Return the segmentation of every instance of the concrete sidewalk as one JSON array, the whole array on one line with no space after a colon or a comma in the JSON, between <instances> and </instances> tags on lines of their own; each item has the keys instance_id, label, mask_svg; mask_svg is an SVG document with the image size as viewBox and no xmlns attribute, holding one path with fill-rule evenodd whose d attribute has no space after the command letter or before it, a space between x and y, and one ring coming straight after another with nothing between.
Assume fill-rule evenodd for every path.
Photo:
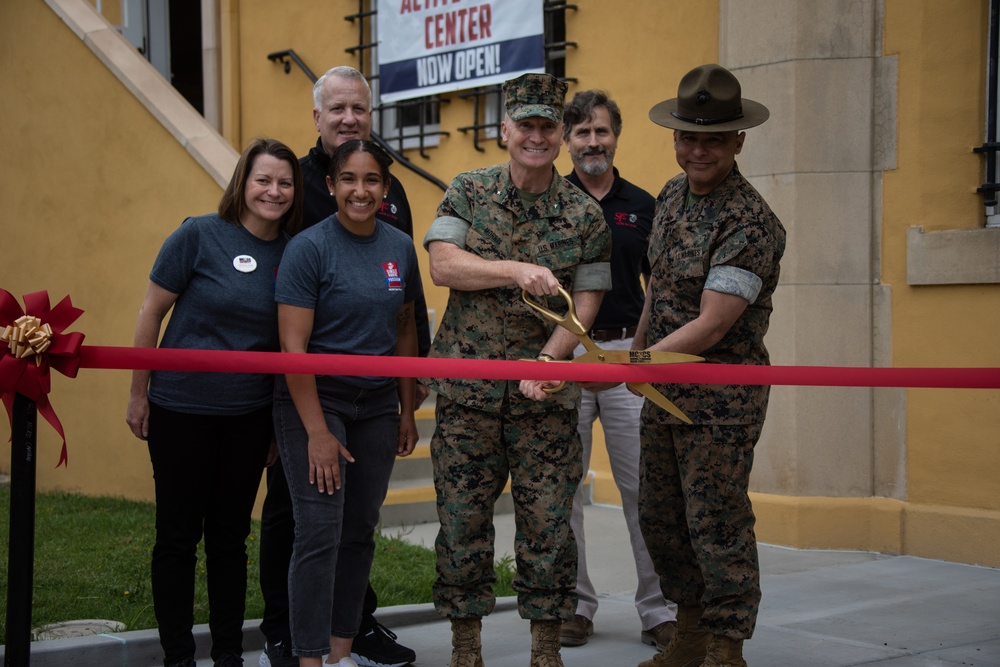
<instances>
[{"instance_id":1,"label":"concrete sidewalk","mask_svg":"<svg viewBox=\"0 0 1000 667\"><path fill-rule=\"evenodd\" d=\"M1000 666L1000 570L909 557L853 552L799 550L760 545L763 599L755 635L743 650L750 667L880 665L893 667L943 665ZM590 574L601 597L593 636L585 646L561 649L566 667L633 667L652 656L653 648L639 643L640 626L633 602L636 580L627 533L620 508L586 506L585 527ZM529 660L530 639L527 621L520 619L512 600L483 621L484 662L490 667L525 667ZM450 631L447 623L436 621L393 627L402 642L416 650L419 665L447 666L450 653ZM496 521L498 553L513 551L513 517L504 515ZM432 546L437 526L427 525L399 532L411 542Z\"/></svg>"},{"instance_id":2,"label":"concrete sidewalk","mask_svg":"<svg viewBox=\"0 0 1000 667\"><path fill-rule=\"evenodd\" d=\"M763 602L754 638L745 645L745 655L750 667L880 665L889 667L968 666L1000 666L1000 571L925 559L854 552L806 551L761 545ZM587 506L585 519L591 575L601 597L593 636L587 645L561 650L566 667L632 667L653 655L653 649L639 642L640 627L632 600L636 580L624 522L619 508ZM34 643L32 647L31 667L153 667L161 663L155 630ZM399 640L417 652L416 667L446 667L450 654L450 627L428 604L380 609L379 619L399 635ZM502 599L483 625L484 661L490 667L527 667L530 644L528 623L519 618L513 599ZM255 620L246 622L245 665L256 667L262 641ZM505 514L496 520L498 555L513 552L513 517ZM433 545L435 524L388 531L416 544ZM207 628L199 625L200 667L209 667Z\"/></svg>"}]
</instances>

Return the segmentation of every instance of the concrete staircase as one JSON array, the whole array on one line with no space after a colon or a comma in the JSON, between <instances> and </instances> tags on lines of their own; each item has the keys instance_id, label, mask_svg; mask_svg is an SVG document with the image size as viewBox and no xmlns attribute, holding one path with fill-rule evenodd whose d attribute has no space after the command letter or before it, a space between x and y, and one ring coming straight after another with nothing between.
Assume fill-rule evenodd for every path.
<instances>
[{"instance_id":1,"label":"concrete staircase","mask_svg":"<svg viewBox=\"0 0 1000 667\"><path fill-rule=\"evenodd\" d=\"M430 447L430 442L435 429L434 407L435 401L433 393L416 413L418 431L420 438L414 452L408 457L396 459L387 496L381 510L381 529L411 526L437 522L436 503ZM495 507L495 515L514 513L509 481ZM588 471L584 482L585 504L592 504L592 497L594 474Z\"/></svg>"},{"instance_id":2,"label":"concrete staircase","mask_svg":"<svg viewBox=\"0 0 1000 667\"><path fill-rule=\"evenodd\" d=\"M437 522L436 503L430 448L430 442L435 428L434 413L434 395L428 398L417 412L417 425L420 438L413 454L408 457L396 459L387 496L381 511L381 524L383 529L403 527ZM513 514L513 505L508 485L495 507L495 514Z\"/></svg>"}]
</instances>

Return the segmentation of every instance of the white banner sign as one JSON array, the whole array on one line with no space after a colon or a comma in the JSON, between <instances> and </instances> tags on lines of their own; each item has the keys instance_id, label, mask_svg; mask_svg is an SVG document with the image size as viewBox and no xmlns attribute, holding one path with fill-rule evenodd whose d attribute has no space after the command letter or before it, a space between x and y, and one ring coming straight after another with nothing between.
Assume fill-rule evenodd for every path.
<instances>
[{"instance_id":1,"label":"white banner sign","mask_svg":"<svg viewBox=\"0 0 1000 667\"><path fill-rule=\"evenodd\" d=\"M525 72L544 72L543 0L378 0L378 46L379 90L381 101L389 102L452 91L496 84Z\"/></svg>"}]
</instances>

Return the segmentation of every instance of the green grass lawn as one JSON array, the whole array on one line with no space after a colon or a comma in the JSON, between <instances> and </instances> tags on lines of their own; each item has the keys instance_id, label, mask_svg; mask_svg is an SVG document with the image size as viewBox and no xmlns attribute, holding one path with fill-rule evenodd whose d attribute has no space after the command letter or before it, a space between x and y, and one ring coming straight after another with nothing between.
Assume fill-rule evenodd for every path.
<instances>
[{"instance_id":1,"label":"green grass lawn","mask_svg":"<svg viewBox=\"0 0 1000 667\"><path fill-rule=\"evenodd\" d=\"M60 493L41 493L36 498L36 523L32 627L78 619L105 619L123 622L129 630L156 628L149 575L151 554L155 537L155 509L152 503ZM377 550L371 578L382 607L431 601L431 585L435 578L435 556L431 549L408 544L395 529L377 537ZM0 557L0 637L6 637L10 488L0 485L0 544L5 551ZM249 577L246 618L261 618L263 605L257 580L260 523L254 521L248 543ZM195 624L208 623L204 552L199 549L196 577ZM513 562L506 560L497 565L497 596L512 595Z\"/></svg>"}]
</instances>

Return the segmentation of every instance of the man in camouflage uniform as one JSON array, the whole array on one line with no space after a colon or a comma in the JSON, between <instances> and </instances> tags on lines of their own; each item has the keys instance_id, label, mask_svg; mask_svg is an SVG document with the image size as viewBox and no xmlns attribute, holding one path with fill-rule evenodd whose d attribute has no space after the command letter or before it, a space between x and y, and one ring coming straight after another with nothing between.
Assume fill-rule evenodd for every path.
<instances>
[{"instance_id":1,"label":"man in camouflage uniform","mask_svg":"<svg viewBox=\"0 0 1000 667\"><path fill-rule=\"evenodd\" d=\"M785 231L764 200L739 172L735 162L747 136L741 130L762 124L770 114L764 106L743 98L736 76L718 65L705 65L689 72L680 82L677 97L654 106L648 115L653 122L674 130L675 155L684 173L668 181L658 197L649 250L651 281L634 346L639 349L700 354L710 363L767 365L769 361L764 342L785 243ZM670 385L658 386L694 423L686 424L647 401L641 416L640 526L666 597L678 603L678 632L663 651L639 667L677 667L691 665L746 667L741 644L753 634L760 597L758 560L748 488L754 450L765 417L769 387L753 385Z\"/></svg>"},{"instance_id":2,"label":"man in camouflage uniform","mask_svg":"<svg viewBox=\"0 0 1000 667\"><path fill-rule=\"evenodd\" d=\"M511 158L507 163L459 174L446 192L424 242L430 254L430 272L435 284L450 287L449 300L430 357L507 360L530 359L567 359L577 343L573 334L544 320L521 300L522 289L560 313L567 307L557 293L560 285L572 294L579 318L590 327L604 291L610 288L610 235L599 205L563 179L553 168L562 140L562 113L566 84L546 74L528 74L503 83L506 114L500 128ZM438 577L433 589L436 610L452 621L452 667L481 667L480 619L494 608L494 506L510 476L517 531L515 550L517 572L513 583L521 616L531 621L532 667L560 667L559 638L560 623L574 614L577 554L570 523L573 496L582 475L581 444L576 430L579 389L570 383L562 392L546 393L556 382L432 379L427 382L437 393L436 428L431 445L440 529L436 542Z\"/></svg>"}]
</instances>

